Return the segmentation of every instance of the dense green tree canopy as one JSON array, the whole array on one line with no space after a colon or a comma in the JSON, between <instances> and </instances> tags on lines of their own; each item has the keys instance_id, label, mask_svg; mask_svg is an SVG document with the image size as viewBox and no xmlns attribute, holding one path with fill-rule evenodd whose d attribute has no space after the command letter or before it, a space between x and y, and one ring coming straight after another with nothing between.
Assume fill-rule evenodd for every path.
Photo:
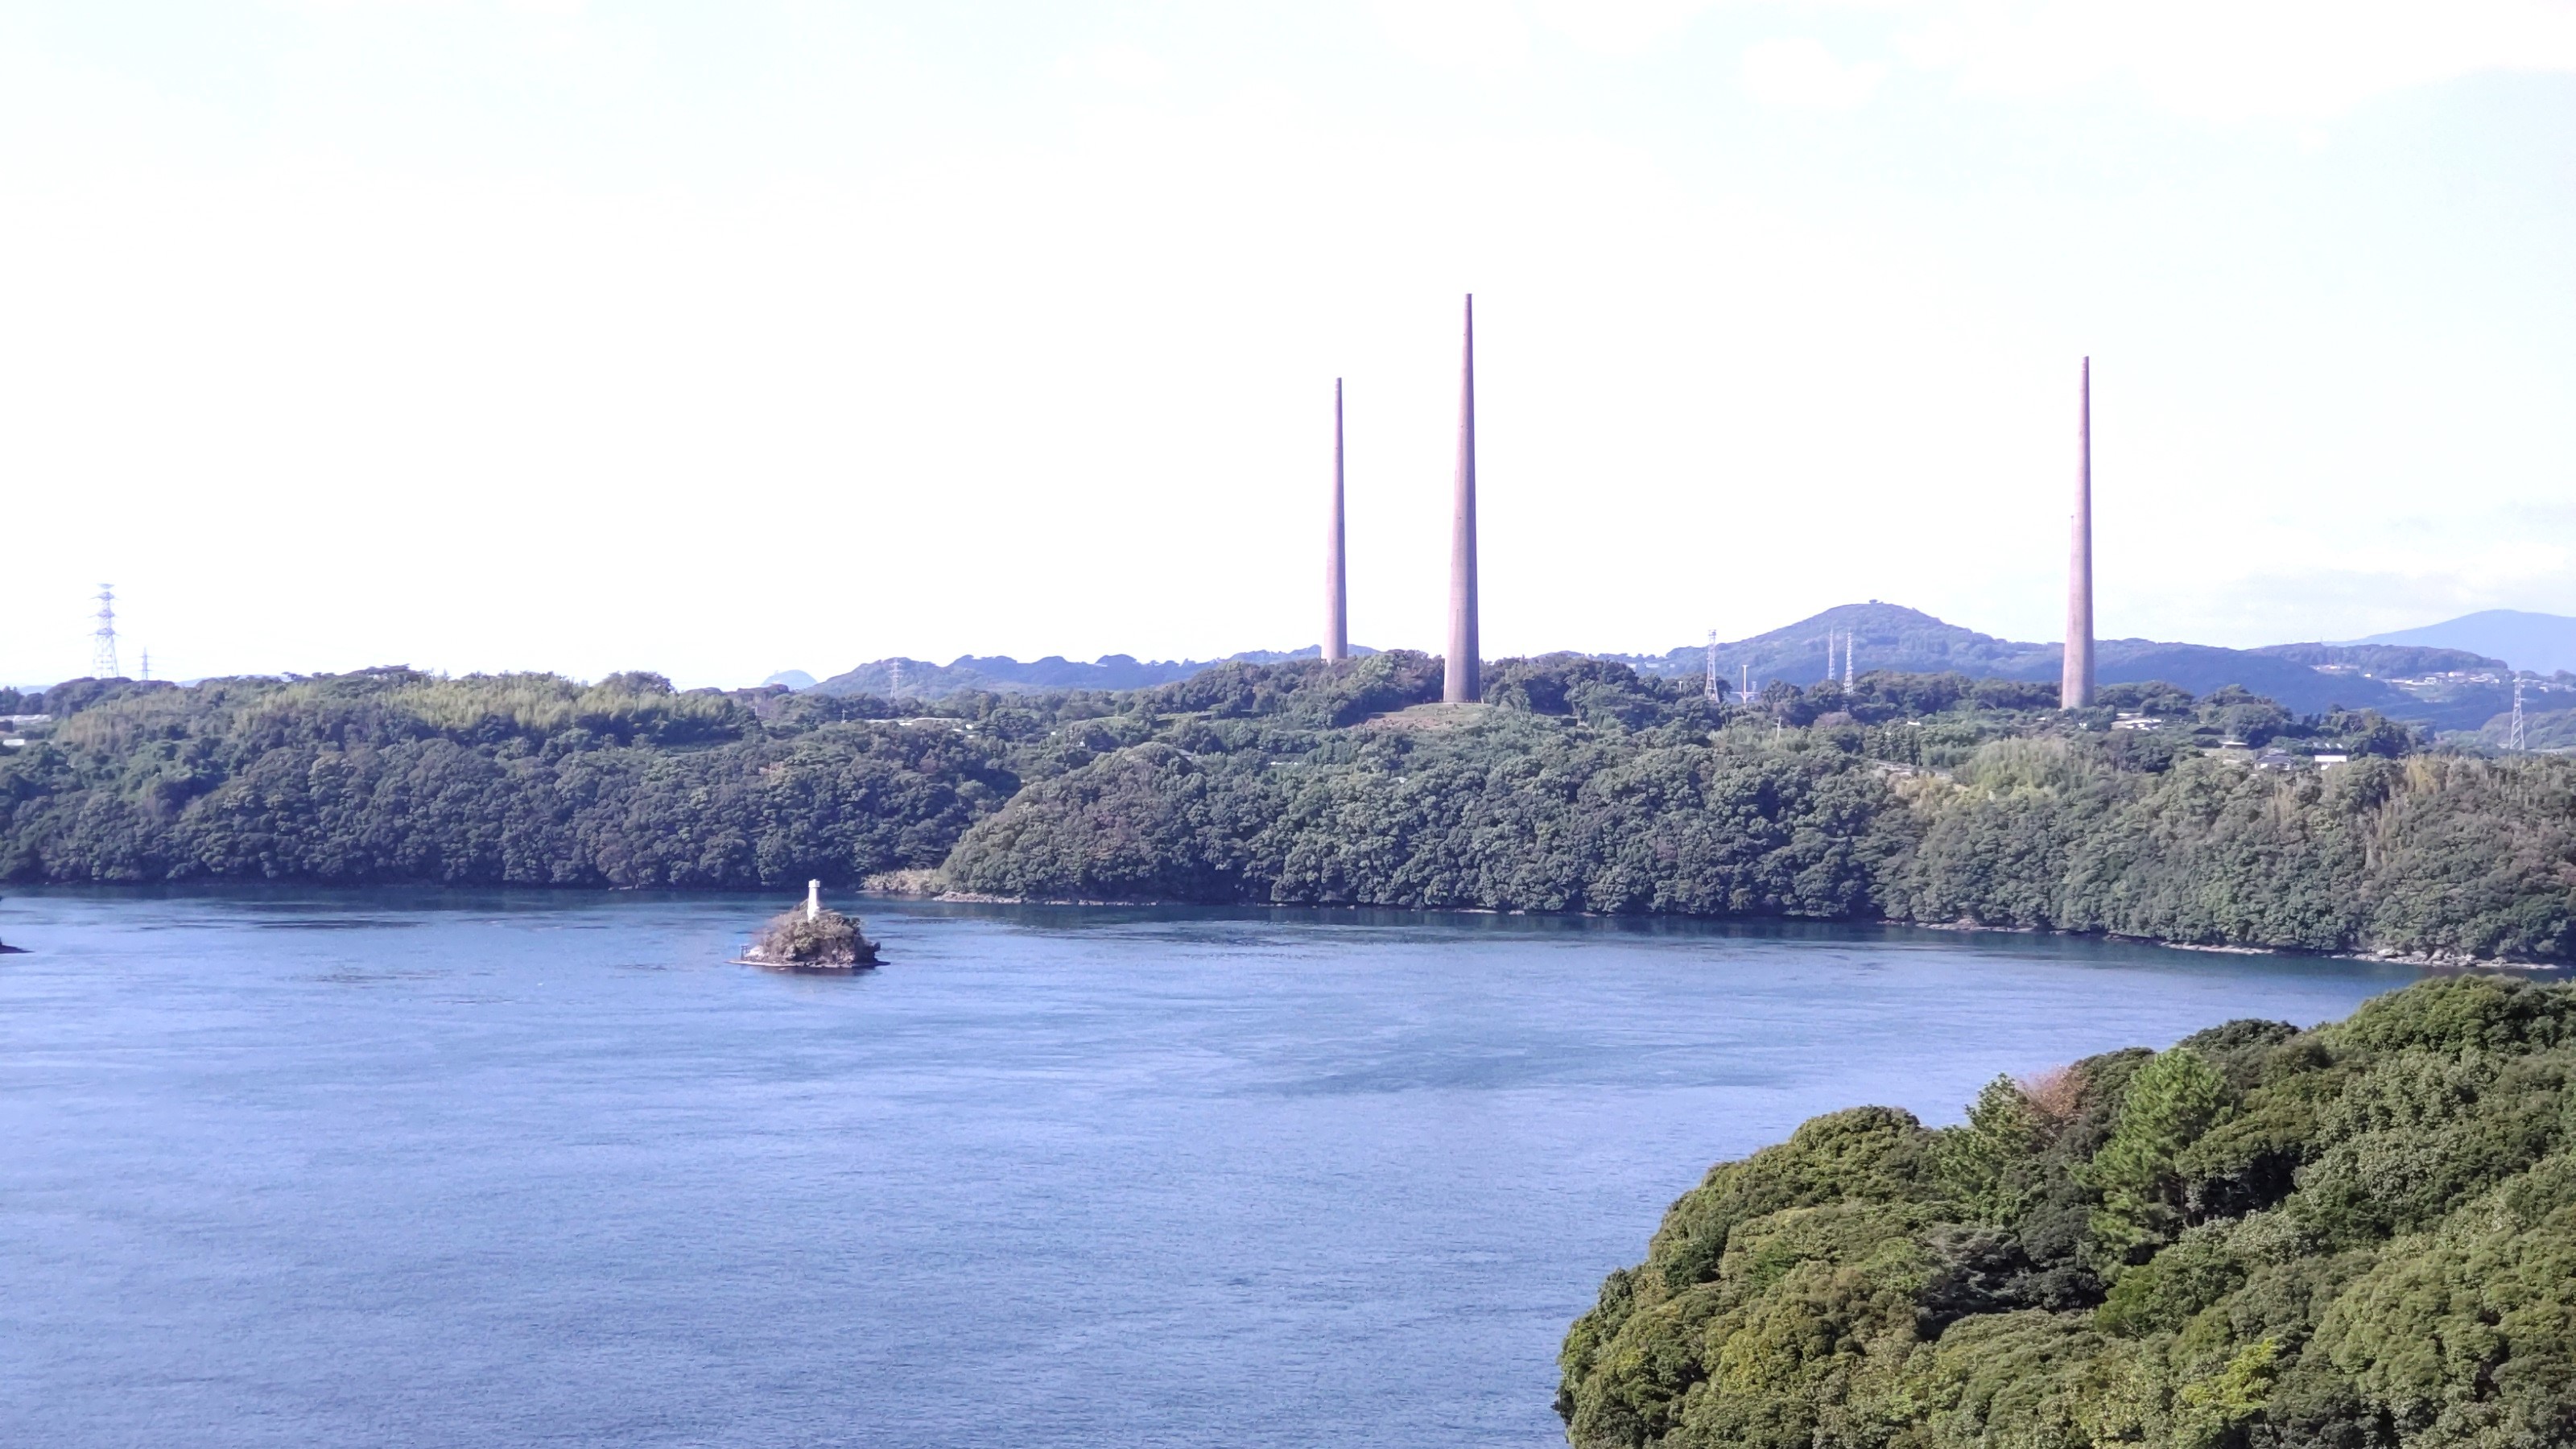
<instances>
[{"instance_id":1,"label":"dense green tree canopy","mask_svg":"<svg viewBox=\"0 0 2576 1449\"><path fill-rule=\"evenodd\" d=\"M1718 1167L1671 1208L1639 1267L1615 1271L1565 1339L1559 1405L1577 1449L1750 1445L1752 1449L2172 1446L2176 1449L2539 1449L2576 1442L2576 987L2474 977L2427 982L2374 1000L2346 1021L2303 1033L2281 1023L2231 1022L2160 1053L2115 1052L2027 1082L1997 1080L1958 1127L1928 1131L1906 1112L1867 1107L1810 1120L1785 1143Z\"/></svg>"},{"instance_id":2,"label":"dense green tree canopy","mask_svg":"<svg viewBox=\"0 0 2576 1449\"><path fill-rule=\"evenodd\" d=\"M864 718L870 703L674 692L659 676L628 673L586 688L546 675L441 680L399 669L298 681L213 681L187 689L127 690L74 702L49 733L0 763L0 878L149 881L227 878L638 886L767 886L937 863L967 824L1019 787L992 744L948 720L908 725Z\"/></svg>"},{"instance_id":3,"label":"dense green tree canopy","mask_svg":"<svg viewBox=\"0 0 2576 1449\"><path fill-rule=\"evenodd\" d=\"M2566 960L2576 949L2576 764L2427 753L2413 734L2365 711L2300 719L2236 689L2196 699L2165 684L2112 686L2099 710L2058 711L2050 686L1883 672L1737 702L1579 655L1495 662L1484 706L1439 705L1440 662L1399 650L1350 663L1225 664L1173 685L1117 693L957 694L906 718L885 700L766 691L675 691L659 676L630 672L587 686L545 675L439 679L399 668L304 680L219 680L184 688L75 680L44 695L57 720L0 760L0 879L135 881L225 878L742 887L937 869L952 888L1010 898L1277 902L1909 920L2119 933L2196 943ZM2355 757L2326 770L2307 761L2322 750Z\"/></svg>"}]
</instances>

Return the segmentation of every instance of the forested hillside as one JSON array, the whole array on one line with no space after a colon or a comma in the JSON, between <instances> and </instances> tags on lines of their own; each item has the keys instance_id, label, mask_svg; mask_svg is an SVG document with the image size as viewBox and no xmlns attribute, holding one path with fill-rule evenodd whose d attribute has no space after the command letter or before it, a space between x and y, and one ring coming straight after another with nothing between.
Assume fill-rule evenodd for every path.
<instances>
[{"instance_id":1,"label":"forested hillside","mask_svg":"<svg viewBox=\"0 0 2576 1449\"><path fill-rule=\"evenodd\" d=\"M1494 909L1866 917L2113 932L2195 943L2564 960L2576 947L2576 770L2564 761L2413 754L2414 736L2366 712L2302 721L2239 691L2200 700L2155 687L2115 686L2091 717L2055 711L2050 687L1948 676L1877 675L1715 710L1688 687L1586 659L1498 664L1483 707L1423 706L1350 729L1315 730L1217 676L1158 693L1159 707L1191 711L1144 744L1035 784L961 839L947 870L957 887L993 895L1074 899L1165 898ZM2352 752L2349 764L2258 770L2243 751L2206 752L2226 740ZM2119 707L2163 712L2155 732L2106 729ZM1427 701L1437 681L1427 667L1403 694ZM1278 689L1305 676L1267 670L1260 687Z\"/></svg>"},{"instance_id":2,"label":"forested hillside","mask_svg":"<svg viewBox=\"0 0 2576 1449\"><path fill-rule=\"evenodd\" d=\"M0 879L127 881L213 879L739 887L938 864L963 828L1019 788L995 742L940 722L906 725L863 717L879 705L784 694L675 693L654 675L619 675L587 689L548 675L442 680L401 669L295 681L217 680L189 688L60 686L42 701L61 716L50 731L0 763Z\"/></svg>"},{"instance_id":3,"label":"forested hillside","mask_svg":"<svg viewBox=\"0 0 2576 1449\"><path fill-rule=\"evenodd\" d=\"M2576 1442L2576 987L2465 977L2423 983L2369 1002L2346 1021L2306 1032L2284 1023L2233 1021L2159 1053L2136 1048L1989 1085L1960 1126L1931 1132L1904 1110L1867 1106L1808 1121L1785 1143L1717 1167L1670 1208L1639 1266L1614 1272L1564 1341L1559 1406L1576 1449L1749 1449L2147 1446L2151 1449L2544 1449Z\"/></svg>"},{"instance_id":4,"label":"forested hillside","mask_svg":"<svg viewBox=\"0 0 2576 1449\"><path fill-rule=\"evenodd\" d=\"M2244 692L2113 685L2099 710L2060 712L2047 684L1887 673L1716 704L1697 685L1574 656L1495 662L1482 706L1438 705L1439 662L1400 651L1351 663L1229 664L1154 690L959 696L902 720L885 700L766 691L676 693L655 676L624 674L590 687L542 675L441 680L406 670L193 686L63 685L42 701L59 718L0 762L0 880L141 881L221 878L747 887L936 870L951 889L1014 898L1250 902L1911 920L2125 933L2184 942L2562 960L2576 953L2576 767L2555 758L2427 753L2419 736L2365 711L2300 718ZM2307 756L2325 750L2354 758L2321 770Z\"/></svg>"}]
</instances>

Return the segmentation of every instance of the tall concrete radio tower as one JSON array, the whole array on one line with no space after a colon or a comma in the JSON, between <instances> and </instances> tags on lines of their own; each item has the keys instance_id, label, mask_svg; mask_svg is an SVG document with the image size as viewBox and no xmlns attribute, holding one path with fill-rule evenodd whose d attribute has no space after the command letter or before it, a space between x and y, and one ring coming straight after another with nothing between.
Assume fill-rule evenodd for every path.
<instances>
[{"instance_id":1,"label":"tall concrete radio tower","mask_svg":"<svg viewBox=\"0 0 2576 1449\"><path fill-rule=\"evenodd\" d=\"M95 616L99 624L94 633L92 676L101 679L113 679L121 676L117 652L113 605L114 597L111 584L102 583L100 592L96 597L101 606Z\"/></svg>"},{"instance_id":2,"label":"tall concrete radio tower","mask_svg":"<svg viewBox=\"0 0 2576 1449\"><path fill-rule=\"evenodd\" d=\"M1445 663L1444 700L1452 704L1479 701L1481 686L1478 592L1472 297L1469 293L1465 303L1462 354L1462 391L1457 464L1454 491L1448 650Z\"/></svg>"},{"instance_id":3,"label":"tall concrete radio tower","mask_svg":"<svg viewBox=\"0 0 2576 1449\"><path fill-rule=\"evenodd\" d=\"M1333 466L1326 546L1325 587L1325 627L1320 656L1330 664L1348 659L1344 491L1344 447L1342 379L1335 379L1334 410Z\"/></svg>"},{"instance_id":4,"label":"tall concrete radio tower","mask_svg":"<svg viewBox=\"0 0 2576 1449\"><path fill-rule=\"evenodd\" d=\"M2079 390L2079 464L2071 526L2066 632L2061 691L2061 708L2086 708L2094 703L2096 688L2090 467L2089 356L2082 362Z\"/></svg>"}]
</instances>

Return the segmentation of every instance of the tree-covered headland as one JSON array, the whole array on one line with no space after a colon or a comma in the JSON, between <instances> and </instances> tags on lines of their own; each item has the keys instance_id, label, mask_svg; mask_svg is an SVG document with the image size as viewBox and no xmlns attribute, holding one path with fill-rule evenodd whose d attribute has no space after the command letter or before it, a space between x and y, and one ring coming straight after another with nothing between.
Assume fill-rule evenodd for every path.
<instances>
[{"instance_id":1,"label":"tree-covered headland","mask_svg":"<svg viewBox=\"0 0 2576 1449\"><path fill-rule=\"evenodd\" d=\"M2369 1002L2346 1021L2308 1031L2265 1021L2233 1021L2159 1053L2133 1048L1984 1089L1962 1125L1929 1131L1905 1111L1869 1106L1810 1120L1785 1143L1717 1167L1670 1208L1639 1266L1614 1272L1564 1341L1559 1408L1576 1449L1899 1449L2102 1449L2542 1449L2576 1443L2576 986L2471 977L2426 982Z\"/></svg>"},{"instance_id":2,"label":"tree-covered headland","mask_svg":"<svg viewBox=\"0 0 2576 1449\"><path fill-rule=\"evenodd\" d=\"M0 762L0 879L70 881L282 880L588 886L783 887L817 875L841 885L874 871L938 863L960 832L1018 789L996 742L943 721L904 725L879 701L674 690L659 677L627 673L585 687L553 676L510 675L449 680L392 669L295 680L227 679L181 688L75 682L46 692L52 726Z\"/></svg>"},{"instance_id":3,"label":"tree-covered headland","mask_svg":"<svg viewBox=\"0 0 2576 1449\"><path fill-rule=\"evenodd\" d=\"M794 888L811 876L844 888L897 871L965 892L1010 898L1294 903L1918 921L2119 933L2181 942L2561 961L2576 949L2576 765L2552 756L2490 757L2442 749L2366 710L2297 716L2243 691L2112 685L2097 710L2060 712L2049 684L1893 672L1713 703L1698 684L1573 655L1495 662L1482 706L1441 706L1438 660L1400 650L1349 663L1228 664L1156 689L951 695L933 703L765 690L680 692L642 673L583 685L551 676L440 678L398 668L316 678L215 680L187 688L76 681L18 705L56 716L0 761L0 879L24 881L296 880L633 887Z\"/></svg>"}]
</instances>

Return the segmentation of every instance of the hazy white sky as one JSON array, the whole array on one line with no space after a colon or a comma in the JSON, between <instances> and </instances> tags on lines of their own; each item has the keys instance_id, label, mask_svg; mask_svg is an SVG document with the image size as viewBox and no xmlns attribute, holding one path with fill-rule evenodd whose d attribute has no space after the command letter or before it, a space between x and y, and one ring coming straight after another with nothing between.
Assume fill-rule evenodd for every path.
<instances>
[{"instance_id":1,"label":"hazy white sky","mask_svg":"<svg viewBox=\"0 0 2576 1449\"><path fill-rule=\"evenodd\" d=\"M127 634L165 677L354 667L660 669L691 685L910 654L1204 655L1313 642L1332 379L1348 379L1354 637L1381 646L1439 647L1460 292L1478 293L1487 649L1652 649L1763 630L1831 603L1878 596L2018 638L2057 630L2077 357L2095 356L2101 631L2238 644L2363 634L2493 605L2576 613L2576 0L1849 0L1308 0L1304 3L312 0L255 4L0 1L0 680L42 682L87 671L89 592L114 579Z\"/></svg>"}]
</instances>

